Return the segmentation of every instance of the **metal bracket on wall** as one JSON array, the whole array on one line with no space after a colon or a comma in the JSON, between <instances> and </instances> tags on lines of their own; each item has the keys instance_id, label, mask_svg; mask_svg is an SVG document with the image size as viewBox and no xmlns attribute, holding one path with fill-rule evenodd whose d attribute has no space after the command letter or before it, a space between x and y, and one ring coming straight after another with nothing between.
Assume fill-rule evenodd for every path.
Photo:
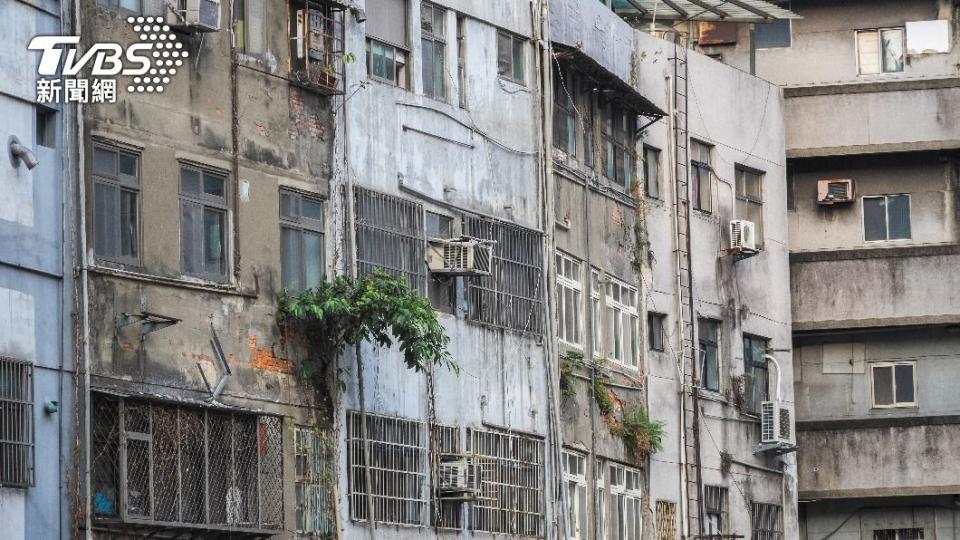
<instances>
[{"instance_id":1,"label":"metal bracket on wall","mask_svg":"<svg viewBox=\"0 0 960 540\"><path fill-rule=\"evenodd\" d=\"M798 451L798 446L794 444L779 442L777 443L772 443L758 444L754 449L752 454L757 455L764 453L771 453L778 456Z\"/></svg>"},{"instance_id":2,"label":"metal bracket on wall","mask_svg":"<svg viewBox=\"0 0 960 540\"><path fill-rule=\"evenodd\" d=\"M181 322L181 319L149 312L143 311L139 313L123 313L116 318L116 329L119 330L129 325L136 324L140 325L139 331L141 337L153 332Z\"/></svg>"},{"instance_id":3,"label":"metal bracket on wall","mask_svg":"<svg viewBox=\"0 0 960 540\"><path fill-rule=\"evenodd\" d=\"M201 364L198 361L197 365L207 389L211 394L207 401L215 402L219 397L232 373L215 330L211 321L210 325L211 337L210 342L214 355L218 362L221 372L215 386L212 389Z\"/></svg>"}]
</instances>

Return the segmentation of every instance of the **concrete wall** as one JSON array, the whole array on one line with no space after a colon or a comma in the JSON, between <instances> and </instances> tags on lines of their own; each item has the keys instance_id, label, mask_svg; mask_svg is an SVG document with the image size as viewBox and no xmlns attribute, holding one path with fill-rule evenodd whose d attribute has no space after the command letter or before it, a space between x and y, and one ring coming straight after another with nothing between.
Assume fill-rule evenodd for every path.
<instances>
[{"instance_id":1,"label":"concrete wall","mask_svg":"<svg viewBox=\"0 0 960 540\"><path fill-rule=\"evenodd\" d=\"M0 132L2 148L0 163L0 191L4 194L0 203L0 355L33 363L35 484L27 488L0 487L0 521L5 539L69 538L71 521L70 496L64 488L67 473L75 467L72 457L74 430L72 323L69 309L72 299L70 229L66 219L71 209L70 173L75 138L65 129L72 124L73 107L61 106L52 118L55 141L53 148L38 145L35 86L39 56L26 50L33 36L70 33L61 27L61 4L54 1L29 2L7 2L0 5L0 35L4 35L4 49L0 54L0 114L5 120ZM31 149L41 163L31 171L22 163L14 167L8 158L8 138L12 136ZM56 400L60 412L46 414L43 403ZM69 29L68 17L62 23Z\"/></svg>"},{"instance_id":2,"label":"concrete wall","mask_svg":"<svg viewBox=\"0 0 960 540\"><path fill-rule=\"evenodd\" d=\"M873 538L874 531L883 529L924 528L924 538L953 539L960 535L960 516L955 504L955 497L919 497L906 501L895 498L874 498L814 501L801 503L801 511L806 521L806 531L802 538L811 540L829 537L838 540L868 540Z\"/></svg>"}]
</instances>

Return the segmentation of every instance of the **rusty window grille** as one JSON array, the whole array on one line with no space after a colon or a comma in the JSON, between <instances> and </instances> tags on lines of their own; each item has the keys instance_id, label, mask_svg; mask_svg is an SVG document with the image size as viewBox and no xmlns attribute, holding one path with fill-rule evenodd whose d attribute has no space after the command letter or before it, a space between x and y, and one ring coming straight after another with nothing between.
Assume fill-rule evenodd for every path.
<instances>
[{"instance_id":1,"label":"rusty window grille","mask_svg":"<svg viewBox=\"0 0 960 540\"><path fill-rule=\"evenodd\" d=\"M677 536L676 523L676 503L661 500L656 502L656 540L676 540Z\"/></svg>"},{"instance_id":2,"label":"rusty window grille","mask_svg":"<svg viewBox=\"0 0 960 540\"><path fill-rule=\"evenodd\" d=\"M476 531L538 537L544 537L544 444L542 440L528 436L498 431L468 430L469 451L477 457L481 472L481 493L470 512L471 528Z\"/></svg>"},{"instance_id":3,"label":"rusty window grille","mask_svg":"<svg viewBox=\"0 0 960 540\"><path fill-rule=\"evenodd\" d=\"M751 540L783 540L782 510L779 505L753 502L751 505L752 527Z\"/></svg>"},{"instance_id":4,"label":"rusty window grille","mask_svg":"<svg viewBox=\"0 0 960 540\"><path fill-rule=\"evenodd\" d=\"M439 454L463 454L463 446L461 441L459 427L435 424L432 426L433 446L435 456L432 464L434 475L439 474ZM461 529L463 524L462 515L463 504L458 501L439 500L436 496L433 501L433 509L431 513L432 522L435 527L446 529ZM435 488L438 484L438 479L435 475L432 479Z\"/></svg>"},{"instance_id":5,"label":"rusty window grille","mask_svg":"<svg viewBox=\"0 0 960 540\"><path fill-rule=\"evenodd\" d=\"M392 275L405 278L410 288L424 295L426 291L426 280L424 214L422 204L399 197L357 187L355 191L355 201L357 268L358 275L369 275L376 267Z\"/></svg>"},{"instance_id":6,"label":"rusty window grille","mask_svg":"<svg viewBox=\"0 0 960 540\"><path fill-rule=\"evenodd\" d=\"M377 522L401 525L427 526L426 513L428 500L426 496L427 468L427 448L423 422L366 414L366 434L369 456L365 459L362 416L359 412L349 410L347 420L347 441L349 480L349 503L351 520L367 521L369 517L365 463L369 467L370 495L373 500L373 518Z\"/></svg>"},{"instance_id":7,"label":"rusty window grille","mask_svg":"<svg viewBox=\"0 0 960 540\"><path fill-rule=\"evenodd\" d=\"M542 233L512 224L485 218L465 216L464 221L464 231L467 235L495 242L490 275L467 279L468 319L480 323L539 335L543 333L544 317L541 296L543 266Z\"/></svg>"},{"instance_id":8,"label":"rusty window grille","mask_svg":"<svg viewBox=\"0 0 960 540\"><path fill-rule=\"evenodd\" d=\"M705 531L710 538L714 537L719 538L728 534L729 530L728 509L728 492L727 488L720 486L704 486L704 503L706 518Z\"/></svg>"},{"instance_id":9,"label":"rusty window grille","mask_svg":"<svg viewBox=\"0 0 960 540\"><path fill-rule=\"evenodd\" d=\"M294 431L295 443L295 502L296 530L298 534L328 536L333 534L335 527L334 508L331 494L334 475L333 457L329 442L316 428L300 426L296 426Z\"/></svg>"},{"instance_id":10,"label":"rusty window grille","mask_svg":"<svg viewBox=\"0 0 960 540\"><path fill-rule=\"evenodd\" d=\"M278 417L207 409L94 394L91 407L92 428L90 453L93 514L99 525L106 526L116 522L164 527L196 527L223 530L278 530L283 528L283 498L282 419Z\"/></svg>"},{"instance_id":11,"label":"rusty window grille","mask_svg":"<svg viewBox=\"0 0 960 540\"><path fill-rule=\"evenodd\" d=\"M639 470L619 465L611 464L609 468L610 476L610 498L612 510L612 527L619 532L618 539L623 540L639 540L642 529L642 509L641 502L643 495L641 488L641 476Z\"/></svg>"},{"instance_id":12,"label":"rusty window grille","mask_svg":"<svg viewBox=\"0 0 960 540\"><path fill-rule=\"evenodd\" d=\"M6 357L0 357L0 487L28 487L34 485L34 431L33 410L34 406L33 375L33 365L29 362Z\"/></svg>"},{"instance_id":13,"label":"rusty window grille","mask_svg":"<svg viewBox=\"0 0 960 540\"><path fill-rule=\"evenodd\" d=\"M291 78L299 83L328 95L343 94L344 64L344 33L343 8L331 2L315 0L291 0Z\"/></svg>"}]
</instances>

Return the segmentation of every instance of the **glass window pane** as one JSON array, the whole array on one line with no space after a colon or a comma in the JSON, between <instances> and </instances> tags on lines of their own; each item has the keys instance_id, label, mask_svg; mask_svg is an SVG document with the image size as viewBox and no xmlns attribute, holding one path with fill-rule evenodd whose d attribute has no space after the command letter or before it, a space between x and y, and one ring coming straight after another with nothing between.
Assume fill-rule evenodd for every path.
<instances>
[{"instance_id":1,"label":"glass window pane","mask_svg":"<svg viewBox=\"0 0 960 540\"><path fill-rule=\"evenodd\" d=\"M882 62L884 72L898 72L903 71L903 29L885 29L881 33L883 56Z\"/></svg>"},{"instance_id":2,"label":"glass window pane","mask_svg":"<svg viewBox=\"0 0 960 540\"><path fill-rule=\"evenodd\" d=\"M857 33L857 40L859 68L861 74L875 74L880 72L880 56L878 34L876 31L862 31Z\"/></svg>"},{"instance_id":3,"label":"glass window pane","mask_svg":"<svg viewBox=\"0 0 960 540\"><path fill-rule=\"evenodd\" d=\"M200 194L200 172L194 169L183 167L181 170L181 192L188 194Z\"/></svg>"},{"instance_id":4,"label":"glass window pane","mask_svg":"<svg viewBox=\"0 0 960 540\"><path fill-rule=\"evenodd\" d=\"M302 289L302 285L300 282L301 265L300 232L294 229L283 227L281 229L281 268L282 286L293 291L298 291Z\"/></svg>"},{"instance_id":5,"label":"glass window pane","mask_svg":"<svg viewBox=\"0 0 960 540\"><path fill-rule=\"evenodd\" d=\"M302 202L302 214L304 218L310 219L316 221L323 221L322 206L320 201L303 197Z\"/></svg>"},{"instance_id":6,"label":"glass window pane","mask_svg":"<svg viewBox=\"0 0 960 540\"><path fill-rule=\"evenodd\" d=\"M889 226L889 239L907 239L911 238L910 195L892 195L887 197L887 210Z\"/></svg>"},{"instance_id":7,"label":"glass window pane","mask_svg":"<svg viewBox=\"0 0 960 540\"><path fill-rule=\"evenodd\" d=\"M512 62L512 41L509 35L500 33L498 35L498 52L497 61L498 75L503 76L511 76Z\"/></svg>"},{"instance_id":8,"label":"glass window pane","mask_svg":"<svg viewBox=\"0 0 960 540\"><path fill-rule=\"evenodd\" d=\"M310 288L319 286L323 280L324 272L323 235L305 232L303 234L304 282L304 286Z\"/></svg>"},{"instance_id":9,"label":"glass window pane","mask_svg":"<svg viewBox=\"0 0 960 540\"><path fill-rule=\"evenodd\" d=\"M137 257L137 236L138 220L137 197L136 193L131 191L121 190L120 195L120 255L127 257Z\"/></svg>"},{"instance_id":10,"label":"glass window pane","mask_svg":"<svg viewBox=\"0 0 960 540\"><path fill-rule=\"evenodd\" d=\"M515 38L512 45L513 49L513 71L512 76L514 80L523 82L524 78L524 59L523 55L524 53L523 42L520 40Z\"/></svg>"},{"instance_id":11,"label":"glass window pane","mask_svg":"<svg viewBox=\"0 0 960 540\"><path fill-rule=\"evenodd\" d=\"M199 234L201 206L195 203L181 202L181 252L183 272L189 274L197 274L201 272L202 240Z\"/></svg>"},{"instance_id":12,"label":"glass window pane","mask_svg":"<svg viewBox=\"0 0 960 540\"><path fill-rule=\"evenodd\" d=\"M295 194L280 192L280 213L282 217L294 218L295 219L300 216L297 206L299 199Z\"/></svg>"},{"instance_id":13,"label":"glass window pane","mask_svg":"<svg viewBox=\"0 0 960 540\"><path fill-rule=\"evenodd\" d=\"M95 183L94 187L95 195L95 254L108 257L117 256L116 240L117 236L117 188L108 184Z\"/></svg>"},{"instance_id":14,"label":"glass window pane","mask_svg":"<svg viewBox=\"0 0 960 540\"><path fill-rule=\"evenodd\" d=\"M434 43L434 60L433 64L434 74L434 89L433 96L436 98L441 99L445 97L444 87L445 89L444 53L445 49L443 45L438 43Z\"/></svg>"},{"instance_id":15,"label":"glass window pane","mask_svg":"<svg viewBox=\"0 0 960 540\"><path fill-rule=\"evenodd\" d=\"M874 367L872 370L873 375L874 405L893 405L893 376L891 367L886 366L884 367Z\"/></svg>"},{"instance_id":16,"label":"glass window pane","mask_svg":"<svg viewBox=\"0 0 960 540\"><path fill-rule=\"evenodd\" d=\"M218 197L223 197L224 195L225 178L221 176L208 173L203 173L204 194L211 195Z\"/></svg>"},{"instance_id":17,"label":"glass window pane","mask_svg":"<svg viewBox=\"0 0 960 540\"><path fill-rule=\"evenodd\" d=\"M225 274L224 262L224 216L223 212L204 208L204 271L209 274Z\"/></svg>"},{"instance_id":18,"label":"glass window pane","mask_svg":"<svg viewBox=\"0 0 960 540\"><path fill-rule=\"evenodd\" d=\"M119 171L121 175L136 177L138 172L137 169L137 156L125 153L121 153L119 156Z\"/></svg>"},{"instance_id":19,"label":"glass window pane","mask_svg":"<svg viewBox=\"0 0 960 540\"><path fill-rule=\"evenodd\" d=\"M142 12L141 11L141 0L119 0L120 8L138 13Z\"/></svg>"},{"instance_id":20,"label":"glass window pane","mask_svg":"<svg viewBox=\"0 0 960 540\"><path fill-rule=\"evenodd\" d=\"M421 27L423 31L429 33L433 31L433 8L425 4L421 8Z\"/></svg>"},{"instance_id":21,"label":"glass window pane","mask_svg":"<svg viewBox=\"0 0 960 540\"><path fill-rule=\"evenodd\" d=\"M886 210L886 201L884 197L863 197L864 226L864 236L866 241L883 240L887 239Z\"/></svg>"},{"instance_id":22,"label":"glass window pane","mask_svg":"<svg viewBox=\"0 0 960 540\"><path fill-rule=\"evenodd\" d=\"M95 147L94 150L93 169L94 173L112 176L117 176L117 152Z\"/></svg>"},{"instance_id":23,"label":"glass window pane","mask_svg":"<svg viewBox=\"0 0 960 540\"><path fill-rule=\"evenodd\" d=\"M422 39L422 81L425 94L435 98L434 91L435 86L434 77L435 72L433 63L434 59L434 53L433 49L434 43L431 39Z\"/></svg>"},{"instance_id":24,"label":"glass window pane","mask_svg":"<svg viewBox=\"0 0 960 540\"><path fill-rule=\"evenodd\" d=\"M907 364L895 365L896 403L912 403L915 401L914 396L914 366Z\"/></svg>"},{"instance_id":25,"label":"glass window pane","mask_svg":"<svg viewBox=\"0 0 960 540\"><path fill-rule=\"evenodd\" d=\"M575 530L578 534L578 538L583 539L587 539L587 529L586 525L587 521L587 506L586 487L583 485L578 485L576 490L578 510L577 517L577 526Z\"/></svg>"}]
</instances>

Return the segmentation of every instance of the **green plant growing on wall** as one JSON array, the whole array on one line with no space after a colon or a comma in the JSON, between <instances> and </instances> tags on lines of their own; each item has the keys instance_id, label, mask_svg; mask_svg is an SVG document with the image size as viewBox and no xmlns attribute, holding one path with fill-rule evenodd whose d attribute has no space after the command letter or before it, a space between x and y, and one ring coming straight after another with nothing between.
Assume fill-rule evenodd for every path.
<instances>
[{"instance_id":1,"label":"green plant growing on wall","mask_svg":"<svg viewBox=\"0 0 960 540\"><path fill-rule=\"evenodd\" d=\"M721 473L725 475L729 474L731 466L733 461L733 457L732 453L725 449L720 450L721 468Z\"/></svg>"},{"instance_id":2,"label":"green plant growing on wall","mask_svg":"<svg viewBox=\"0 0 960 540\"><path fill-rule=\"evenodd\" d=\"M407 368L423 373L432 365L443 365L458 373L458 367L451 358L447 346L449 341L430 303L408 287L404 279L391 276L376 269L372 274L357 278L339 276L332 281L325 280L317 287L292 295L285 290L280 293L277 319L282 328L297 329L309 344L309 357L303 366L302 375L317 382L347 346L355 346L366 341L385 348L398 343Z\"/></svg>"},{"instance_id":3,"label":"green plant growing on wall","mask_svg":"<svg viewBox=\"0 0 960 540\"><path fill-rule=\"evenodd\" d=\"M559 380L560 393L563 400L572 399L576 393L574 386L574 367L580 360L582 363L582 356L580 353L570 352L561 357Z\"/></svg>"},{"instance_id":4,"label":"green plant growing on wall","mask_svg":"<svg viewBox=\"0 0 960 540\"><path fill-rule=\"evenodd\" d=\"M648 233L645 223L641 215L638 214L637 219L634 224L633 230L634 236L634 241L631 256L631 267L639 276L642 272L645 265L650 244Z\"/></svg>"},{"instance_id":5,"label":"green plant growing on wall","mask_svg":"<svg viewBox=\"0 0 960 540\"><path fill-rule=\"evenodd\" d=\"M658 452L662 450L661 440L664 434L664 422L650 419L646 408L638 404L633 404L625 407L619 424L611 430L612 434L620 438L627 450L635 460L642 460L652 453Z\"/></svg>"}]
</instances>

